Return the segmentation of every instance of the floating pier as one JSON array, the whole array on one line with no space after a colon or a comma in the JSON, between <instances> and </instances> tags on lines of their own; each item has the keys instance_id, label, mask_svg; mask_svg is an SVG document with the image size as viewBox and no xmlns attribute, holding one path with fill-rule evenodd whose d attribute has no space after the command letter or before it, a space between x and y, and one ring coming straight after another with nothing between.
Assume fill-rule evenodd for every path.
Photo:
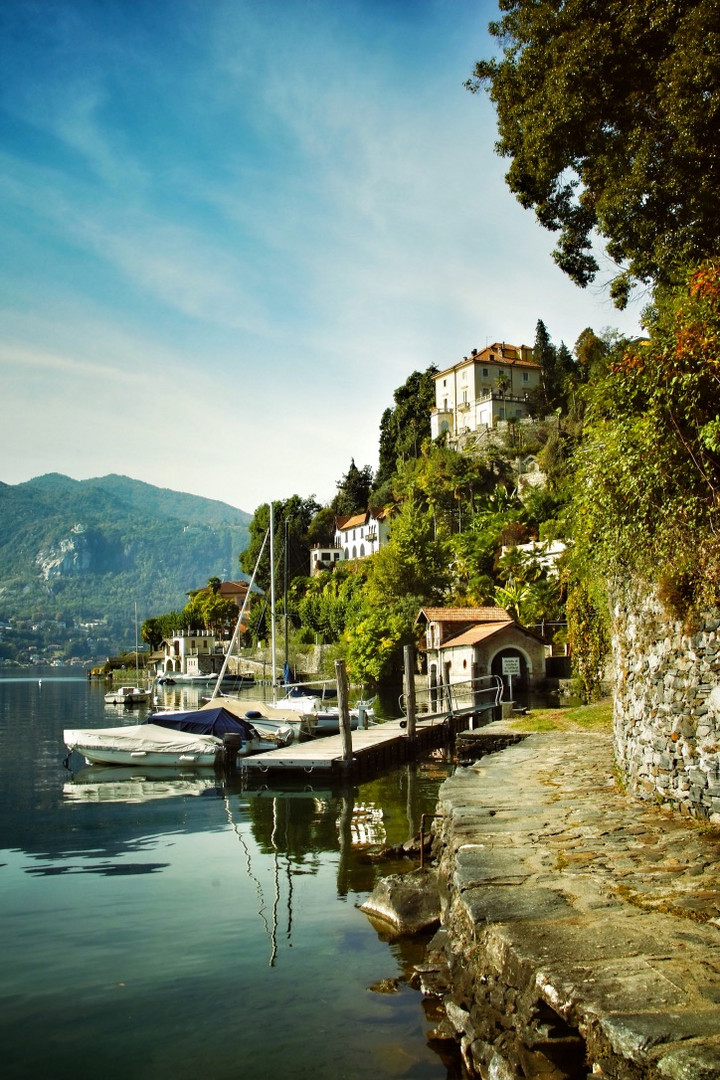
<instances>
[{"instance_id":1,"label":"floating pier","mask_svg":"<svg viewBox=\"0 0 720 1080\"><path fill-rule=\"evenodd\" d=\"M326 778L345 781L364 778L407 761L427 751L451 742L459 732L486 724L497 718L496 711L501 709L502 681L498 676L481 676L474 664L471 678L467 683L451 685L449 667L445 672L442 684L428 689L418 702L413 673L415 669L413 647L405 646L404 691L399 703L404 717L350 731L347 680L344 661L336 661L340 733L241 758L236 765L244 776L276 777L280 772L301 777L317 774Z\"/></svg>"},{"instance_id":2,"label":"floating pier","mask_svg":"<svg viewBox=\"0 0 720 1080\"><path fill-rule=\"evenodd\" d=\"M243 774L263 777L269 774L288 773L303 775L319 774L336 779L352 779L363 778L411 759L422 753L450 742L459 731L493 721L493 705L484 708L428 715L416 720L414 735L409 733L407 717L351 731L351 752L348 754L343 734L318 738L259 754L238 759L238 767Z\"/></svg>"}]
</instances>

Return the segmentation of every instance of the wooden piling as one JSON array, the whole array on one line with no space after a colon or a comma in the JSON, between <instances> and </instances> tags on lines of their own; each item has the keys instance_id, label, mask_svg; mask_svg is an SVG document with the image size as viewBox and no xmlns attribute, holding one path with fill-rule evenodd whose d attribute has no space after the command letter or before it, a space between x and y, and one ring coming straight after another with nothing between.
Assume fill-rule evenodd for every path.
<instances>
[{"instance_id":1,"label":"wooden piling","mask_svg":"<svg viewBox=\"0 0 720 1080\"><path fill-rule=\"evenodd\" d=\"M404 693L407 716L407 733L410 740L415 740L416 734L416 705L414 671L414 648L411 643L404 647Z\"/></svg>"},{"instance_id":2,"label":"wooden piling","mask_svg":"<svg viewBox=\"0 0 720 1080\"><path fill-rule=\"evenodd\" d=\"M341 759L343 767L349 768L353 759L353 753L347 676L345 660L336 660L335 669L338 695L339 723L342 745L342 754Z\"/></svg>"}]
</instances>

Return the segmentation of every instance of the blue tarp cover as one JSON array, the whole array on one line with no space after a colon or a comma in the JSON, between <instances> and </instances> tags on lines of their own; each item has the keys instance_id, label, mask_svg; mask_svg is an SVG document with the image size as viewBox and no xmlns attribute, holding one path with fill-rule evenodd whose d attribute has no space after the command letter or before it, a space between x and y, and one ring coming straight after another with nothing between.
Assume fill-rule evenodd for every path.
<instances>
[{"instance_id":1,"label":"blue tarp cover","mask_svg":"<svg viewBox=\"0 0 720 1080\"><path fill-rule=\"evenodd\" d=\"M255 730L249 722L235 716L221 706L213 709L207 709L175 713L157 713L149 715L144 722L153 724L176 730L201 734L209 734L221 738L228 733L241 734L245 740L256 734Z\"/></svg>"}]
</instances>

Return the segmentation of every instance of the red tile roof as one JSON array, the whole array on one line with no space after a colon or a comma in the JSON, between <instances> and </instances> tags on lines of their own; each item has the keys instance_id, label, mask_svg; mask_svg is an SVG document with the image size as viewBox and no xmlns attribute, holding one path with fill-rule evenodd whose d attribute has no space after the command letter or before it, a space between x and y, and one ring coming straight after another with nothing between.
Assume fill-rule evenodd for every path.
<instances>
[{"instance_id":1,"label":"red tile roof","mask_svg":"<svg viewBox=\"0 0 720 1080\"><path fill-rule=\"evenodd\" d=\"M367 511L344 518L336 518L337 529L343 530L364 525L367 517Z\"/></svg>"},{"instance_id":2,"label":"red tile roof","mask_svg":"<svg viewBox=\"0 0 720 1080\"><path fill-rule=\"evenodd\" d=\"M452 608L430 607L422 608L417 616L416 623L422 615L429 621L442 623L453 622L476 623L504 623L513 622L512 616L504 608L493 606L494 607L456 607Z\"/></svg>"}]
</instances>

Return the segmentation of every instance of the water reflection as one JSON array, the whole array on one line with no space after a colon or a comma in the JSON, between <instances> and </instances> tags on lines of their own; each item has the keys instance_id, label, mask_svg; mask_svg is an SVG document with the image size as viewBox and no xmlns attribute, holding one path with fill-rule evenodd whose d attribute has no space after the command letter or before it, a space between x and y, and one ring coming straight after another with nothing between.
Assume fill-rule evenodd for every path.
<instances>
[{"instance_id":1,"label":"water reflection","mask_svg":"<svg viewBox=\"0 0 720 1080\"><path fill-rule=\"evenodd\" d=\"M418 831L421 813L434 810L438 784L451 766L439 757L360 785L340 788L317 779L295 785L243 787L240 776L223 781L214 774L90 767L71 772L64 766L63 727L108 725L102 686L75 679L18 684L0 678L0 814L4 823L0 859L0 915L7 930L0 981L4 1074L21 1080L30 1075L79 1080L102 1074L105 1080L194 1080L204 1074L216 1080L263 1080L268 1076L391 1080L400 1066L417 1080L448 1075L429 1046L420 995L405 982L407 942L382 943L358 907L380 876L395 869L377 855ZM139 715L128 710L121 722L136 723Z\"/></svg>"}]
</instances>

